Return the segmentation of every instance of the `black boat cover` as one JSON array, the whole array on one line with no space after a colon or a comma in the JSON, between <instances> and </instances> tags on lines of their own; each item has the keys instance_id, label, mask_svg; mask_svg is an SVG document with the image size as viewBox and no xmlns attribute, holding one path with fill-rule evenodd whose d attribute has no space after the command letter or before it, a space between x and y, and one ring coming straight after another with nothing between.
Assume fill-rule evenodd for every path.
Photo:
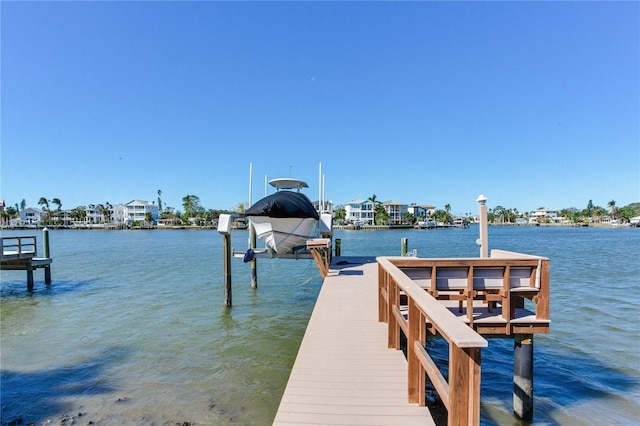
<instances>
[{"instance_id":1,"label":"black boat cover","mask_svg":"<svg viewBox=\"0 0 640 426\"><path fill-rule=\"evenodd\" d=\"M246 216L265 216L277 218L286 218L290 217L297 218L310 218L319 219L317 212L307 197L301 193L289 191L279 191L258 201L246 211Z\"/></svg>"}]
</instances>

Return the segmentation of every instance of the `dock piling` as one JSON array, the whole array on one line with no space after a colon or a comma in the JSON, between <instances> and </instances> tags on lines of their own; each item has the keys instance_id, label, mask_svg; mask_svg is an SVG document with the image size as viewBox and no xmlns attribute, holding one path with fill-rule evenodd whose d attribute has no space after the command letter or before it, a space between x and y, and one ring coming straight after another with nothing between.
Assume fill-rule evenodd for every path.
<instances>
[{"instance_id":1,"label":"dock piling","mask_svg":"<svg viewBox=\"0 0 640 426\"><path fill-rule=\"evenodd\" d=\"M49 230L45 227L43 230L43 249L44 259L51 259L50 253L49 234ZM50 266L44 267L44 272L45 284L51 284L52 279L51 278L51 270ZM32 279L33 282L33 276ZM32 277L32 272L31 275Z\"/></svg>"},{"instance_id":2,"label":"dock piling","mask_svg":"<svg viewBox=\"0 0 640 426\"><path fill-rule=\"evenodd\" d=\"M336 239L335 242L335 256L337 257L341 256L341 239Z\"/></svg>"},{"instance_id":3,"label":"dock piling","mask_svg":"<svg viewBox=\"0 0 640 426\"><path fill-rule=\"evenodd\" d=\"M531 420L533 417L533 334L516 334L514 337L514 378L513 407L514 413L520 418L524 420Z\"/></svg>"},{"instance_id":4,"label":"dock piling","mask_svg":"<svg viewBox=\"0 0 640 426\"><path fill-rule=\"evenodd\" d=\"M401 241L401 256L406 256L408 251L408 239L406 238L402 238Z\"/></svg>"},{"instance_id":5,"label":"dock piling","mask_svg":"<svg viewBox=\"0 0 640 426\"><path fill-rule=\"evenodd\" d=\"M44 258L50 258L50 253L49 236L49 232L48 228L45 227L43 230L43 250Z\"/></svg>"},{"instance_id":6,"label":"dock piling","mask_svg":"<svg viewBox=\"0 0 640 426\"><path fill-rule=\"evenodd\" d=\"M257 260L254 256L250 263L251 267L251 286L254 290L258 287L257 272ZM249 228L249 236L250 234L249 243L251 250L255 250L257 242L255 229L252 223Z\"/></svg>"},{"instance_id":7,"label":"dock piling","mask_svg":"<svg viewBox=\"0 0 640 426\"><path fill-rule=\"evenodd\" d=\"M223 236L223 255L224 259L223 263L224 265L223 269L224 283L224 294L225 306L230 307L232 306L232 286L231 263L232 256L231 235L231 216L227 214L222 214L219 218L217 231Z\"/></svg>"},{"instance_id":8,"label":"dock piling","mask_svg":"<svg viewBox=\"0 0 640 426\"><path fill-rule=\"evenodd\" d=\"M29 292L33 291L34 287L34 283L33 270L31 266L32 265L28 265L26 270L27 274L27 289Z\"/></svg>"}]
</instances>

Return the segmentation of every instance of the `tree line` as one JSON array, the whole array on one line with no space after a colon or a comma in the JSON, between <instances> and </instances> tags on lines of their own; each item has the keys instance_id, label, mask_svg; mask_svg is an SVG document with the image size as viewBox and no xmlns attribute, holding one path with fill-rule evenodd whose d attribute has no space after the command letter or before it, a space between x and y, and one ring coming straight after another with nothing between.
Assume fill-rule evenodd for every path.
<instances>
[{"instance_id":1,"label":"tree line","mask_svg":"<svg viewBox=\"0 0 640 426\"><path fill-rule=\"evenodd\" d=\"M182 197L182 210L163 205L161 197L163 191L157 190L158 198L159 219L175 225L190 224L200 225L211 224L222 214L236 213L243 214L248 207L246 203L239 203L232 210L214 209L208 209L202 206L199 196L190 194ZM590 199L587 205L583 210L572 207L559 210L557 215L575 223L581 223L589 221L595 218L610 217L623 223L628 222L633 217L640 216L640 203L634 203L618 208L614 199L609 201L606 208L595 205ZM499 205L488 209L488 223L516 223L517 218L524 218L532 216L534 212L521 212L516 208L507 208ZM408 212L403 214L403 222L407 224L413 224L421 220L432 220L443 223L452 223L456 219L451 213L451 204L445 204L444 208L432 211L425 215L417 216ZM51 198L41 197L37 203L43 212L43 224L52 226L57 220L56 215L61 212L62 204L60 198ZM391 217L375 194L366 199L374 205L373 220L376 225L386 225L390 223ZM27 205L24 199L19 203L5 208L0 214L1 222L5 223L14 218L18 218ZM70 217L77 222L85 222L87 206L81 205L70 210ZM110 202L97 206L106 223L112 222ZM344 206L338 206L334 212L335 220L339 223L344 223L346 219L346 211ZM461 218L468 219L473 217L472 213L466 213ZM551 219L543 216L538 218L539 221L547 221ZM146 217L146 222L152 222L151 217Z\"/></svg>"}]
</instances>

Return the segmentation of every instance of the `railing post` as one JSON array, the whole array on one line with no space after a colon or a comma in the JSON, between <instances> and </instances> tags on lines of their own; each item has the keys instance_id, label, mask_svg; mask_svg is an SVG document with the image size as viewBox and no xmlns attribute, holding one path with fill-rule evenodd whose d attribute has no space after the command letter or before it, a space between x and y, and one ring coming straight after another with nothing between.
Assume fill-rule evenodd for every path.
<instances>
[{"instance_id":1,"label":"railing post","mask_svg":"<svg viewBox=\"0 0 640 426\"><path fill-rule=\"evenodd\" d=\"M466 426L479 425L480 421L480 375L481 353L480 348L460 348L454 344L450 344L449 373L450 407L448 415L448 426Z\"/></svg>"},{"instance_id":2,"label":"railing post","mask_svg":"<svg viewBox=\"0 0 640 426\"><path fill-rule=\"evenodd\" d=\"M395 306L397 306L399 297L398 296L398 287L395 281L392 277L388 277L388 298L387 309L388 331L388 348L400 349L400 327L395 316L393 311Z\"/></svg>"},{"instance_id":3,"label":"railing post","mask_svg":"<svg viewBox=\"0 0 640 426\"><path fill-rule=\"evenodd\" d=\"M425 372L415 351L414 342L418 342L424 346L426 339L426 331L424 319L413 298L408 298L408 325L407 348L408 399L410 403L417 403L421 406L426 405L425 396Z\"/></svg>"},{"instance_id":4,"label":"railing post","mask_svg":"<svg viewBox=\"0 0 640 426\"><path fill-rule=\"evenodd\" d=\"M386 314L387 310L385 298L384 294L388 288L386 284L387 280L387 274L385 269L378 262L378 322L387 322Z\"/></svg>"}]
</instances>

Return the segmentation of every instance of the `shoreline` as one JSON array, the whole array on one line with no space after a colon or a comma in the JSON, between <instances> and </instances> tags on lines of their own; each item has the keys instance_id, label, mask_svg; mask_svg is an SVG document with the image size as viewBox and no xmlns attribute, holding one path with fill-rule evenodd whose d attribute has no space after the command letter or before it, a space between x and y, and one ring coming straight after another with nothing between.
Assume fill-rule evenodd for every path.
<instances>
[{"instance_id":1,"label":"shoreline","mask_svg":"<svg viewBox=\"0 0 640 426\"><path fill-rule=\"evenodd\" d=\"M15 227L3 226L1 230L6 231L25 230L40 231L46 228L49 230L78 230L82 231L86 230L91 231L120 230L124 231L143 230L217 230L217 227L211 225L201 226L139 226L130 228L125 226L109 226L94 225L90 226L83 226L65 227L61 226L31 227ZM640 228L638 225L629 223L612 225L608 223L589 223L585 224L581 223L569 224L527 224L505 223L489 223L488 227L543 227L588 228L624 229L631 228ZM351 225L334 225L333 230L366 231L393 230L409 229L424 230L449 229L463 229L464 227L456 225L447 225L431 227L419 228L414 225L365 225L361 226ZM249 228L232 228L232 231L239 231L246 230ZM469 225L478 225L473 222Z\"/></svg>"}]
</instances>

